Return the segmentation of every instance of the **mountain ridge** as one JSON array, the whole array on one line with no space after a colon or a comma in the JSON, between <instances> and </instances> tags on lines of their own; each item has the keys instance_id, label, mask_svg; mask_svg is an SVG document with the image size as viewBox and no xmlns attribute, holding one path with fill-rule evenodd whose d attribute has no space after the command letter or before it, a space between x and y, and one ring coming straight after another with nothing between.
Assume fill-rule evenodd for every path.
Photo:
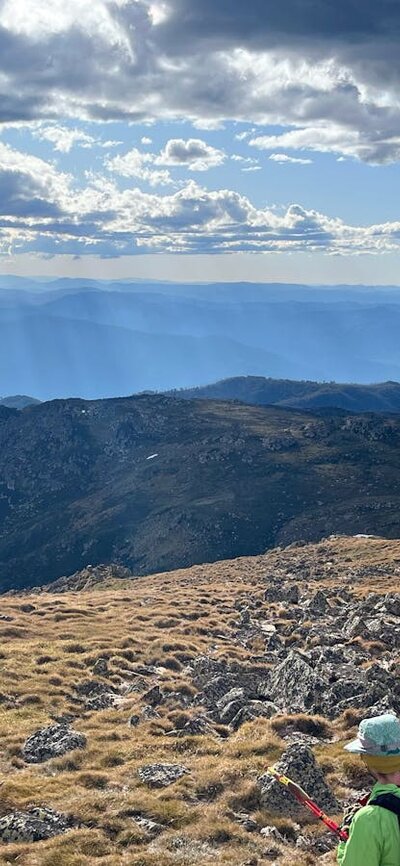
<instances>
[{"instance_id":1,"label":"mountain ridge","mask_svg":"<svg viewBox=\"0 0 400 866\"><path fill-rule=\"evenodd\" d=\"M353 412L400 412L400 383L391 381L366 385L354 383L318 382L307 380L300 381L246 376L248 377L233 377L201 387L189 389L179 389L174 392L180 399L233 399L252 405L272 405L303 410L318 410L326 408L338 408Z\"/></svg>"},{"instance_id":2,"label":"mountain ridge","mask_svg":"<svg viewBox=\"0 0 400 866\"><path fill-rule=\"evenodd\" d=\"M259 553L272 546L301 539L316 540L333 532L363 532L399 536L400 496L396 482L400 475L400 419L394 415L351 415L341 412L328 412L318 415L280 407L259 407L229 402L184 400L158 395L140 395L135 397L93 401L77 399L51 401L19 410L0 407L0 569L2 590L34 585L79 570L88 563L114 562L141 574L187 566L191 564Z\"/></svg>"}]
</instances>

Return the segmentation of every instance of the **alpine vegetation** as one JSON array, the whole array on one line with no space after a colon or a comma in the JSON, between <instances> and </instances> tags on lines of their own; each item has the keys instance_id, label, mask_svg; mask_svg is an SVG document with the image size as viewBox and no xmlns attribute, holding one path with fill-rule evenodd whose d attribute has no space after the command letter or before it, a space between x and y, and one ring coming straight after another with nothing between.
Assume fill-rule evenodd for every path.
<instances>
[{"instance_id":1,"label":"alpine vegetation","mask_svg":"<svg viewBox=\"0 0 400 866\"><path fill-rule=\"evenodd\" d=\"M400 542L375 538L335 536L316 544L295 544L260 555L137 578L116 567L89 568L48 586L2 596L2 644L1 683L3 762L2 813L0 820L1 858L4 863L110 866L188 863L209 866L218 862L239 866L272 861L280 866L310 866L335 863L337 844L346 864L346 844L355 814L358 828L373 814L375 823L365 828L366 838L378 821L392 827L389 806L376 801L395 786L377 783L365 810L365 794L373 785L372 773L395 772L399 759L388 757L385 720L400 712L400 690L397 673L400 626ZM398 730L390 729L394 748Z\"/></svg>"}]
</instances>

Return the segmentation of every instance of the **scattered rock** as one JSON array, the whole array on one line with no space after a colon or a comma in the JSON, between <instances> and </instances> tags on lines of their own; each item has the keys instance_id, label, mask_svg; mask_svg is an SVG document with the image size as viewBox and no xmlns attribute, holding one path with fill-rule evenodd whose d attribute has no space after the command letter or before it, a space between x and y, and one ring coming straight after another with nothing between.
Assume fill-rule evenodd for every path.
<instances>
[{"instance_id":1,"label":"scattered rock","mask_svg":"<svg viewBox=\"0 0 400 866\"><path fill-rule=\"evenodd\" d=\"M135 822L140 828L148 837L152 839L156 837L166 829L165 825L158 822L152 820L146 817L139 813L136 813L131 816Z\"/></svg>"},{"instance_id":2,"label":"scattered rock","mask_svg":"<svg viewBox=\"0 0 400 866\"><path fill-rule=\"evenodd\" d=\"M243 704L243 700L237 699L238 700L233 700L224 706L220 712L220 722L223 724L229 724L233 719L236 716L244 710Z\"/></svg>"},{"instance_id":3,"label":"scattered rock","mask_svg":"<svg viewBox=\"0 0 400 866\"><path fill-rule=\"evenodd\" d=\"M296 743L290 746L283 754L276 766L279 771L301 785L324 810L335 813L340 809L339 804L327 784L322 771L317 764L312 751L308 746ZM273 814L279 815L284 814L289 817L297 817L304 813L304 809L281 784L268 774L264 774L259 780L260 790L260 802L262 807Z\"/></svg>"},{"instance_id":4,"label":"scattered rock","mask_svg":"<svg viewBox=\"0 0 400 866\"><path fill-rule=\"evenodd\" d=\"M159 718L159 714L158 713L154 707L150 705L147 705L142 709L141 714L141 720L143 721L147 721L151 720L155 718Z\"/></svg>"},{"instance_id":5,"label":"scattered rock","mask_svg":"<svg viewBox=\"0 0 400 866\"><path fill-rule=\"evenodd\" d=\"M250 623L250 612L248 608L243 608L240 613L239 628L246 628Z\"/></svg>"},{"instance_id":6,"label":"scattered rock","mask_svg":"<svg viewBox=\"0 0 400 866\"><path fill-rule=\"evenodd\" d=\"M138 771L138 774L142 782L146 784L151 788L163 788L172 784L190 772L187 768L181 765L169 764L154 764L141 767Z\"/></svg>"},{"instance_id":7,"label":"scattered rock","mask_svg":"<svg viewBox=\"0 0 400 866\"><path fill-rule=\"evenodd\" d=\"M284 841L284 837L276 827L272 825L267 825L260 830L260 834L264 837L268 839L273 839L276 841L283 843Z\"/></svg>"},{"instance_id":8,"label":"scattered rock","mask_svg":"<svg viewBox=\"0 0 400 866\"><path fill-rule=\"evenodd\" d=\"M286 605L297 604L299 600L300 594L299 588L297 584L283 583L280 581L273 583L264 591L264 601L275 603L279 602Z\"/></svg>"},{"instance_id":9,"label":"scattered rock","mask_svg":"<svg viewBox=\"0 0 400 866\"><path fill-rule=\"evenodd\" d=\"M103 658L99 658L95 663L92 670L94 676L98 676L107 677L109 676L109 672L107 659Z\"/></svg>"},{"instance_id":10,"label":"scattered rock","mask_svg":"<svg viewBox=\"0 0 400 866\"><path fill-rule=\"evenodd\" d=\"M228 814L228 817L235 821L241 826L248 832L254 832L259 829L257 821L252 818L247 813L243 812L237 813L233 812Z\"/></svg>"},{"instance_id":11,"label":"scattered rock","mask_svg":"<svg viewBox=\"0 0 400 866\"><path fill-rule=\"evenodd\" d=\"M232 731L238 730L244 723L261 717L270 718L278 712L278 708L273 703L254 700L249 702L237 712L231 721L229 726Z\"/></svg>"},{"instance_id":12,"label":"scattered rock","mask_svg":"<svg viewBox=\"0 0 400 866\"><path fill-rule=\"evenodd\" d=\"M96 680L86 680L74 687L77 695L77 700L83 703L86 710L91 711L95 711L107 709L113 707L118 701L118 696L114 688L111 684L105 684Z\"/></svg>"},{"instance_id":13,"label":"scattered rock","mask_svg":"<svg viewBox=\"0 0 400 866\"><path fill-rule=\"evenodd\" d=\"M302 655L293 649L286 657L274 670L267 687L272 700L283 710L294 713L310 710L315 711L316 706L320 706L327 684L313 669L308 660Z\"/></svg>"},{"instance_id":14,"label":"scattered rock","mask_svg":"<svg viewBox=\"0 0 400 866\"><path fill-rule=\"evenodd\" d=\"M134 576L128 568L115 564L100 564L96 565L88 565L83 569L69 576L64 576L44 586L34 588L36 592L58 593L69 592L82 592L89 591L108 581L116 579L132 579Z\"/></svg>"},{"instance_id":15,"label":"scattered rock","mask_svg":"<svg viewBox=\"0 0 400 866\"><path fill-rule=\"evenodd\" d=\"M21 843L30 843L48 839L65 832L73 825L73 820L58 812L46 807L32 807L24 811L16 811L0 818L0 839L4 844Z\"/></svg>"},{"instance_id":16,"label":"scattered rock","mask_svg":"<svg viewBox=\"0 0 400 866\"><path fill-rule=\"evenodd\" d=\"M316 594L310 599L306 606L309 613L313 612L313 615L323 615L328 611L330 607L326 594L322 590L318 590Z\"/></svg>"},{"instance_id":17,"label":"scattered rock","mask_svg":"<svg viewBox=\"0 0 400 866\"><path fill-rule=\"evenodd\" d=\"M163 703L164 699L164 694L159 686L160 685L156 685L143 694L143 700L145 700L147 704L153 707L158 706Z\"/></svg>"},{"instance_id":18,"label":"scattered rock","mask_svg":"<svg viewBox=\"0 0 400 866\"><path fill-rule=\"evenodd\" d=\"M0 692L0 705L5 709L13 709L17 706L18 702L16 696L10 695Z\"/></svg>"},{"instance_id":19,"label":"scattered rock","mask_svg":"<svg viewBox=\"0 0 400 866\"><path fill-rule=\"evenodd\" d=\"M398 593L396 594L390 594L386 595L383 601L383 607L385 611L395 617L400 618L400 594Z\"/></svg>"},{"instance_id":20,"label":"scattered rock","mask_svg":"<svg viewBox=\"0 0 400 866\"><path fill-rule=\"evenodd\" d=\"M79 749L84 749L86 746L86 736L73 730L66 725L56 724L35 731L26 741L21 752L26 763L42 763L52 758L61 756L72 750Z\"/></svg>"},{"instance_id":21,"label":"scattered rock","mask_svg":"<svg viewBox=\"0 0 400 866\"><path fill-rule=\"evenodd\" d=\"M187 721L183 727L176 731L172 732L178 737L191 736L202 735L211 733L212 729L206 719L202 717L196 717Z\"/></svg>"}]
</instances>

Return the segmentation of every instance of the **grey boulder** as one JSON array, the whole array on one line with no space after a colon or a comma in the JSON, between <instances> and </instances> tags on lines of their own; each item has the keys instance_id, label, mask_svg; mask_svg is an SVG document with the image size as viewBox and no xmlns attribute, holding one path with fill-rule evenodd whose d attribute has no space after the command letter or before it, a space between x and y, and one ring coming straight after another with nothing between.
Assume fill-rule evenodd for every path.
<instances>
[{"instance_id":1,"label":"grey boulder","mask_svg":"<svg viewBox=\"0 0 400 866\"><path fill-rule=\"evenodd\" d=\"M86 747L86 737L65 725L56 723L45 728L37 730L27 739L23 747L22 752L24 760L28 763L42 763L52 758L61 756L72 750L78 749L82 749Z\"/></svg>"},{"instance_id":2,"label":"grey boulder","mask_svg":"<svg viewBox=\"0 0 400 866\"><path fill-rule=\"evenodd\" d=\"M5 816L0 819L0 839L4 844L21 843L29 843L44 840L63 833L72 826L72 820L68 818L60 813L45 807L33 807L23 811L16 811Z\"/></svg>"},{"instance_id":3,"label":"grey boulder","mask_svg":"<svg viewBox=\"0 0 400 866\"><path fill-rule=\"evenodd\" d=\"M169 764L154 764L141 767L138 771L139 776L142 782L153 788L161 788L169 786L181 778L190 771L187 768L181 765Z\"/></svg>"},{"instance_id":4,"label":"grey boulder","mask_svg":"<svg viewBox=\"0 0 400 866\"><path fill-rule=\"evenodd\" d=\"M339 809L339 804L326 782L322 771L316 762L312 750L306 745L295 743L284 752L280 760L276 765L277 770L299 784L322 809L336 813ZM259 778L260 794L260 801L262 808L273 814L279 815L283 814L290 817L297 818L304 813L304 807L288 792L289 791L269 774L265 774Z\"/></svg>"}]
</instances>

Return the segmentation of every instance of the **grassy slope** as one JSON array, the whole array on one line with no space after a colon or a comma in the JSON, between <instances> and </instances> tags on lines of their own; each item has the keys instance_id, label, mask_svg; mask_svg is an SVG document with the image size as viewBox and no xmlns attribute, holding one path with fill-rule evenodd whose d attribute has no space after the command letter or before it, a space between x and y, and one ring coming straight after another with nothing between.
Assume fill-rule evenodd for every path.
<instances>
[{"instance_id":1,"label":"grassy slope","mask_svg":"<svg viewBox=\"0 0 400 866\"><path fill-rule=\"evenodd\" d=\"M355 584L354 591L362 597L371 590L381 593L400 589L384 571L400 561L400 542L342 538L325 541L322 545L273 551L268 554L109 584L94 592L2 597L2 613L15 617L12 622L0 624L1 652L0 692L18 698L18 708L1 707L0 726L1 747L0 768L4 784L1 790L3 812L39 803L71 813L86 826L40 844L3 846L0 852L0 866L17 862L19 866L173 866L178 863L190 864L238 866L262 855L266 843L259 835L246 833L231 817L231 812L252 811L263 825L271 822L270 816L257 814L255 780L286 746L271 722L261 719L245 725L228 739L211 736L178 738L164 735L176 726L182 713L173 701L159 708L160 718L131 729L127 719L140 707L139 695L129 694L118 709L82 713L70 699L73 686L89 676L96 657L107 656L114 684L134 678L136 665L146 663L158 666L157 680L165 690L180 691L192 687L184 666L199 653L210 653L219 659L252 661L262 647L242 648L235 639L236 599L263 597L266 574L290 571L300 550L303 580L312 577L314 562L324 560L320 581L311 580L311 587L339 585L351 568L370 567L370 577ZM88 736L88 748L42 764L26 766L19 755L25 738L52 717L66 711L79 712L74 727ZM316 746L316 755L328 771L328 779L340 796L349 792L343 768L342 741L353 734L343 718L333 722L334 743ZM159 761L185 764L191 773L164 791L150 791L137 779L138 766ZM136 810L169 825L167 831L150 846L129 815ZM278 863L293 866L313 866L315 860L302 852L293 860L293 849L282 850ZM284 623L284 610L270 604L260 607L260 617ZM346 773L357 777L357 759L347 758ZM184 838L188 853L174 846L174 840ZM21 603L35 606L30 613L22 612ZM371 661L379 649L371 650Z\"/></svg>"}]
</instances>

